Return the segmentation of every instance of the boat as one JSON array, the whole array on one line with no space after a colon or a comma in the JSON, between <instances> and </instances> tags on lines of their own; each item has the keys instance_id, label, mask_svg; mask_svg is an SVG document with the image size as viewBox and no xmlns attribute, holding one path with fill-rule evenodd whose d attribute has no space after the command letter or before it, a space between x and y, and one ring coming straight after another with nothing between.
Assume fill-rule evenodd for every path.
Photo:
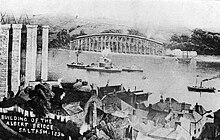
<instances>
[{"instance_id":1,"label":"boat","mask_svg":"<svg viewBox=\"0 0 220 140\"><path fill-rule=\"evenodd\" d=\"M84 68L88 65L83 64L83 62L79 62L79 54L82 52L79 50L76 52L77 60L76 62L73 62L69 64L66 65L71 68L86 69Z\"/></svg>"},{"instance_id":2,"label":"boat","mask_svg":"<svg viewBox=\"0 0 220 140\"><path fill-rule=\"evenodd\" d=\"M213 87L207 87L193 86L188 86L187 89L188 87L188 91L201 92L213 92L214 93L216 89Z\"/></svg>"},{"instance_id":3,"label":"boat","mask_svg":"<svg viewBox=\"0 0 220 140\"><path fill-rule=\"evenodd\" d=\"M119 68L118 68L113 65L111 60L108 58L104 56L102 57L100 57L97 64L93 63L92 64L85 67L85 68L87 71L91 71L106 72L111 73L120 72L123 70Z\"/></svg>"},{"instance_id":4,"label":"boat","mask_svg":"<svg viewBox=\"0 0 220 140\"><path fill-rule=\"evenodd\" d=\"M204 87L203 88L202 83L204 80L200 82L200 86L194 85L196 86L187 86L188 90L188 91L201 92L208 92L212 93L213 92L214 93L216 89L213 87ZM197 79L196 82L197 84Z\"/></svg>"},{"instance_id":5,"label":"boat","mask_svg":"<svg viewBox=\"0 0 220 140\"><path fill-rule=\"evenodd\" d=\"M179 63L190 63L192 58L191 59L188 55L188 51L186 52L187 54L185 56L183 51L182 54L183 54L182 57L178 57L177 59Z\"/></svg>"},{"instance_id":6,"label":"boat","mask_svg":"<svg viewBox=\"0 0 220 140\"><path fill-rule=\"evenodd\" d=\"M122 71L133 72L143 72L143 69L142 68L138 68L138 67L134 65L135 66L128 67L124 67L123 66Z\"/></svg>"},{"instance_id":7,"label":"boat","mask_svg":"<svg viewBox=\"0 0 220 140\"><path fill-rule=\"evenodd\" d=\"M70 64L67 64L68 67L74 68L85 69L85 67L88 65L84 65L84 64L79 62L77 63L74 62Z\"/></svg>"},{"instance_id":8,"label":"boat","mask_svg":"<svg viewBox=\"0 0 220 140\"><path fill-rule=\"evenodd\" d=\"M85 67L87 71L94 71L105 72L112 73L116 72L120 72L123 70L119 69L114 68L116 69L113 68L109 69L108 68L96 67Z\"/></svg>"}]
</instances>

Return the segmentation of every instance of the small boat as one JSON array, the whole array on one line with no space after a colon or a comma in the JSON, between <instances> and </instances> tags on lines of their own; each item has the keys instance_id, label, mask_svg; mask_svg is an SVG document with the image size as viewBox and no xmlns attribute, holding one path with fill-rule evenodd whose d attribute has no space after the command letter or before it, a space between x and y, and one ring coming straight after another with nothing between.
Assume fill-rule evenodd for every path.
<instances>
[{"instance_id":1,"label":"small boat","mask_svg":"<svg viewBox=\"0 0 220 140\"><path fill-rule=\"evenodd\" d=\"M120 72L123 70L121 69L113 68L107 69L109 68L96 67L92 67L89 66L85 67L87 71L93 71L106 72L111 73Z\"/></svg>"},{"instance_id":2,"label":"small boat","mask_svg":"<svg viewBox=\"0 0 220 140\"><path fill-rule=\"evenodd\" d=\"M188 91L202 92L215 92L216 89L213 87L207 87L193 86L188 86L187 89L188 87Z\"/></svg>"},{"instance_id":3,"label":"small boat","mask_svg":"<svg viewBox=\"0 0 220 140\"><path fill-rule=\"evenodd\" d=\"M141 68L136 67L138 66L133 66L129 67L124 67L123 66L122 71L133 72L143 72L143 69Z\"/></svg>"},{"instance_id":4,"label":"small boat","mask_svg":"<svg viewBox=\"0 0 220 140\"><path fill-rule=\"evenodd\" d=\"M81 52L79 49L76 53L77 58L77 62L73 62L69 64L66 65L71 68L86 69L84 68L88 65L84 65L81 61L80 63L78 58L79 56L79 55Z\"/></svg>"},{"instance_id":5,"label":"small boat","mask_svg":"<svg viewBox=\"0 0 220 140\"><path fill-rule=\"evenodd\" d=\"M84 68L88 65L83 65L85 64L78 62L80 63L76 63L74 62L70 64L67 64L68 67L75 68L86 69Z\"/></svg>"},{"instance_id":6,"label":"small boat","mask_svg":"<svg viewBox=\"0 0 220 140\"><path fill-rule=\"evenodd\" d=\"M194 85L196 86L187 86L188 90L188 91L201 92L215 92L216 89L213 87L204 87L203 88L202 83L204 80L200 82L200 86ZM196 80L196 85L197 83L197 78Z\"/></svg>"},{"instance_id":7,"label":"small boat","mask_svg":"<svg viewBox=\"0 0 220 140\"><path fill-rule=\"evenodd\" d=\"M111 60L109 58L105 57L100 57L99 61L98 59L98 64L92 63L92 64L85 67L85 68L87 71L91 71L106 72L111 73L120 72L123 70L118 68L117 68L113 65Z\"/></svg>"}]
</instances>

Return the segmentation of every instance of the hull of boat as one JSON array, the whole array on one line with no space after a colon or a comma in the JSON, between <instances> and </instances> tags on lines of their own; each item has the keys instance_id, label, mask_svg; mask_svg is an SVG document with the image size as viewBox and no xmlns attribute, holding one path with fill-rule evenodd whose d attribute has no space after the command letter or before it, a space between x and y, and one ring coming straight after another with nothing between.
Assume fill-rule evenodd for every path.
<instances>
[{"instance_id":1,"label":"hull of boat","mask_svg":"<svg viewBox=\"0 0 220 140\"><path fill-rule=\"evenodd\" d=\"M178 62L183 63L190 63L191 59L192 58L177 58Z\"/></svg>"},{"instance_id":2,"label":"hull of boat","mask_svg":"<svg viewBox=\"0 0 220 140\"><path fill-rule=\"evenodd\" d=\"M74 64L67 64L68 67L81 69L85 69L86 65L82 65Z\"/></svg>"},{"instance_id":3,"label":"hull of boat","mask_svg":"<svg viewBox=\"0 0 220 140\"><path fill-rule=\"evenodd\" d=\"M215 88L211 88L199 87L192 86L188 86L188 91L201 92L215 92Z\"/></svg>"},{"instance_id":4,"label":"hull of boat","mask_svg":"<svg viewBox=\"0 0 220 140\"><path fill-rule=\"evenodd\" d=\"M122 68L122 71L133 72L143 72L143 69L138 69L126 68Z\"/></svg>"},{"instance_id":5,"label":"hull of boat","mask_svg":"<svg viewBox=\"0 0 220 140\"><path fill-rule=\"evenodd\" d=\"M87 71L93 71L104 72L113 73L120 72L123 70L121 69L110 69L95 67L85 67Z\"/></svg>"}]
</instances>

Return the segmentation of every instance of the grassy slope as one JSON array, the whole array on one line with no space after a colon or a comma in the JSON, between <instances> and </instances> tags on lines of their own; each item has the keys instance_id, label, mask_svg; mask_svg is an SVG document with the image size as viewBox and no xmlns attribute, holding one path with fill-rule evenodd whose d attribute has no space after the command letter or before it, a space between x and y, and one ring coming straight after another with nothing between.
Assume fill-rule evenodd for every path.
<instances>
[{"instance_id":1,"label":"grassy slope","mask_svg":"<svg viewBox=\"0 0 220 140\"><path fill-rule=\"evenodd\" d=\"M85 19L73 16L61 15L56 16L50 15L37 15L32 19L32 23L38 24L49 25L50 27L50 31L55 32L57 32L62 29L68 29L66 30L72 29L72 31L68 33L71 35L78 34L82 30L87 34L94 34L99 33L105 30L113 29L118 30L119 28L122 32L122 33L126 34L128 33L127 29L135 29L142 33L143 33L149 38L151 38L159 41L166 42L170 39L171 35L176 34L185 34L189 35L191 32L188 28L182 27L172 27L174 26L167 27L163 26L147 25L142 25L134 27L132 27L127 23L104 18L90 19Z\"/></svg>"}]
</instances>

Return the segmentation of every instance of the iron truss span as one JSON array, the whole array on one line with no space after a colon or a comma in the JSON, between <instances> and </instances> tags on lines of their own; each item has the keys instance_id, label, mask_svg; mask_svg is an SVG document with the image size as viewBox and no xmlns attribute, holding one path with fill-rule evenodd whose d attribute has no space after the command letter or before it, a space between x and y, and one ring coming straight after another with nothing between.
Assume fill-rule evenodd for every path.
<instances>
[{"instance_id":1,"label":"iron truss span","mask_svg":"<svg viewBox=\"0 0 220 140\"><path fill-rule=\"evenodd\" d=\"M76 37L75 39L71 41L70 49L74 50L91 51L100 52L106 48L111 49L112 52L117 53L128 53L133 54L152 55L163 55L164 53L164 48L163 43L154 40L139 36L134 35L130 35L114 33L105 33L101 34L96 34L80 36Z\"/></svg>"}]
</instances>

